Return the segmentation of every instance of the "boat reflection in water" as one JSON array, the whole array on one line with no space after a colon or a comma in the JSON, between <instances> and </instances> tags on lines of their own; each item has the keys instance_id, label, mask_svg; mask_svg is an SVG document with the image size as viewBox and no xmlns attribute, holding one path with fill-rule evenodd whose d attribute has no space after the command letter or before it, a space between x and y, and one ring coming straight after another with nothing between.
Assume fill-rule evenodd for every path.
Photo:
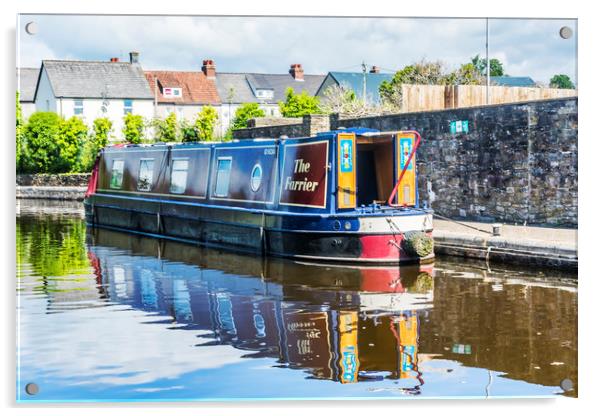
<instances>
[{"instance_id":1,"label":"boat reflection in water","mask_svg":"<svg viewBox=\"0 0 602 416\"><path fill-rule=\"evenodd\" d=\"M104 289L109 300L127 304L137 309L169 315L184 329L203 329L212 331L199 346L227 344L249 352L244 357L271 357L276 359L280 366L307 370L313 378L334 380L343 383L353 383L364 380L415 378L416 384L408 392L418 392L422 380L418 362L419 310L432 307L433 293L432 265L362 267L311 265L286 260L244 256L142 237L104 230L95 230L88 237L90 243L89 254L100 287ZM115 255L115 248L127 250L128 256ZM142 257L132 262L131 255Z\"/></svg>"},{"instance_id":2,"label":"boat reflection in water","mask_svg":"<svg viewBox=\"0 0 602 416\"><path fill-rule=\"evenodd\" d=\"M17 279L19 328L17 401L55 401L210 400L336 398L449 397L549 397L559 394L577 396L577 282L574 276L560 271L493 268L481 262L440 257L434 265L395 267L364 267L301 263L290 260L246 256L101 229L87 231L82 217L28 214L17 217ZM26 395L25 386L32 381L41 387L38 395ZM558 386L563 379L573 380L574 389L565 393Z\"/></svg>"}]
</instances>

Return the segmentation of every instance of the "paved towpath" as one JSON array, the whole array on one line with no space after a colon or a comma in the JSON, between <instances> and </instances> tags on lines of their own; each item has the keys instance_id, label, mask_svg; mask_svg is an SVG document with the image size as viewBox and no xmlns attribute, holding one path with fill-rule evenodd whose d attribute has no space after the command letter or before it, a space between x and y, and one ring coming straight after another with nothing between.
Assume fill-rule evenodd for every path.
<instances>
[{"instance_id":1,"label":"paved towpath","mask_svg":"<svg viewBox=\"0 0 602 416\"><path fill-rule=\"evenodd\" d=\"M532 226L502 225L500 236L492 236L492 223L459 221L463 224L435 218L433 235L435 239L436 253L443 254L479 258L487 260L518 264L529 264L576 269L578 260L577 239L577 229Z\"/></svg>"}]
</instances>

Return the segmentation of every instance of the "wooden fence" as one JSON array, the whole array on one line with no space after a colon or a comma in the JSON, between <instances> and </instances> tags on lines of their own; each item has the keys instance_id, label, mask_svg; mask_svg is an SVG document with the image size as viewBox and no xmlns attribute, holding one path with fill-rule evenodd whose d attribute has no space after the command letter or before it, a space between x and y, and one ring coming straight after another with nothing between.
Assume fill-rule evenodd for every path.
<instances>
[{"instance_id":1,"label":"wooden fence","mask_svg":"<svg viewBox=\"0 0 602 416\"><path fill-rule=\"evenodd\" d=\"M438 85L413 85L407 84L402 86L402 112L413 112L439 110L487 105L487 87L479 85L444 86ZM577 96L577 90L571 89L537 88L521 87L489 86L489 104L500 104Z\"/></svg>"}]
</instances>

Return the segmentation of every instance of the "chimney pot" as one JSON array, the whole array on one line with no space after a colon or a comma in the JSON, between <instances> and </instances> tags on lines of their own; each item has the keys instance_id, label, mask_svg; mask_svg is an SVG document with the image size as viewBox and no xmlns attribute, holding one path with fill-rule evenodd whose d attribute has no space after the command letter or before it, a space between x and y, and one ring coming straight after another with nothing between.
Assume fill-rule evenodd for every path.
<instances>
[{"instance_id":1,"label":"chimney pot","mask_svg":"<svg viewBox=\"0 0 602 416\"><path fill-rule=\"evenodd\" d=\"M216 77L216 68L213 60L211 59L204 59L203 62L202 71L208 79L215 79Z\"/></svg>"},{"instance_id":2,"label":"chimney pot","mask_svg":"<svg viewBox=\"0 0 602 416\"><path fill-rule=\"evenodd\" d=\"M117 57L112 57L111 59L110 57L110 62L119 62L119 58Z\"/></svg>"},{"instance_id":3,"label":"chimney pot","mask_svg":"<svg viewBox=\"0 0 602 416\"><path fill-rule=\"evenodd\" d=\"M303 81L304 79L304 71L302 67L302 65L297 63L298 64L291 64L290 67L289 72L293 78L297 81Z\"/></svg>"},{"instance_id":4,"label":"chimney pot","mask_svg":"<svg viewBox=\"0 0 602 416\"><path fill-rule=\"evenodd\" d=\"M372 73L380 73L380 68L377 66L372 66L372 67L369 72Z\"/></svg>"},{"instance_id":5,"label":"chimney pot","mask_svg":"<svg viewBox=\"0 0 602 416\"><path fill-rule=\"evenodd\" d=\"M139 62L139 52L137 52L133 51L129 53L130 59L130 63L133 64L138 64Z\"/></svg>"}]
</instances>

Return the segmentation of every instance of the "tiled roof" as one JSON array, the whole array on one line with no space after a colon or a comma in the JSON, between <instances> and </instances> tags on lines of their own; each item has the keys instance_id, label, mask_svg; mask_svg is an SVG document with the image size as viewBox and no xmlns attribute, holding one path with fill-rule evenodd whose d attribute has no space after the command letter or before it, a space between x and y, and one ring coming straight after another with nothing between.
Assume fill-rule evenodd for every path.
<instances>
[{"instance_id":1,"label":"tiled roof","mask_svg":"<svg viewBox=\"0 0 602 416\"><path fill-rule=\"evenodd\" d=\"M40 72L40 68L17 68L17 89L19 92L19 102L33 102L34 100L38 77Z\"/></svg>"},{"instance_id":2,"label":"tiled roof","mask_svg":"<svg viewBox=\"0 0 602 416\"><path fill-rule=\"evenodd\" d=\"M285 99L285 93L288 87L292 87L295 93L300 93L305 90L309 95L314 96L317 92L326 75L304 75L304 81L297 81L289 74L265 74L243 73L222 73L218 72L216 75L217 79L217 87L220 98L223 103L240 103L253 102L275 104ZM273 89L274 93L273 97L267 100L256 98L248 81L260 83L260 88L269 89Z\"/></svg>"},{"instance_id":3,"label":"tiled roof","mask_svg":"<svg viewBox=\"0 0 602 416\"><path fill-rule=\"evenodd\" d=\"M529 77L522 77L500 76L491 76L490 79L492 85L504 86L519 87L535 87L536 85L535 81Z\"/></svg>"},{"instance_id":4,"label":"tiled roof","mask_svg":"<svg viewBox=\"0 0 602 416\"><path fill-rule=\"evenodd\" d=\"M356 97L361 98L363 95L363 89L364 73L360 72L329 72L328 76L332 77L337 84L350 89L354 91ZM391 81L393 74L379 73L366 73L366 91L367 99L377 103L380 99L379 88L383 81Z\"/></svg>"},{"instance_id":5,"label":"tiled roof","mask_svg":"<svg viewBox=\"0 0 602 416\"><path fill-rule=\"evenodd\" d=\"M123 62L83 61L70 61L44 60L41 65L48 75L55 97L82 98L113 98L152 99L153 96L143 72L139 65Z\"/></svg>"},{"instance_id":6,"label":"tiled roof","mask_svg":"<svg viewBox=\"0 0 602 416\"><path fill-rule=\"evenodd\" d=\"M208 79L202 71L191 72L179 71L144 71L146 77L153 95L155 91L155 76L159 84L159 92L156 96L159 103L170 103L216 105L220 105L220 99L216 85L214 80ZM162 95L162 88L182 88L182 98L168 97Z\"/></svg>"}]
</instances>

